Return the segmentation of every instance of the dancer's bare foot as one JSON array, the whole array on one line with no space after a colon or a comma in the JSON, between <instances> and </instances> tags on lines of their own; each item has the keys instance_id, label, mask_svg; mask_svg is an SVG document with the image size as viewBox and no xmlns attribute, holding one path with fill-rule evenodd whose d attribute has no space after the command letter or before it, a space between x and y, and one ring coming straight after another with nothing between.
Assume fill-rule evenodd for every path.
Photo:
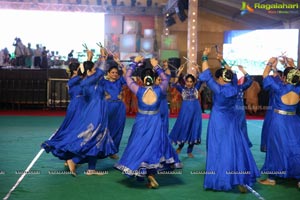
<instances>
[{"instance_id":1,"label":"dancer's bare foot","mask_svg":"<svg viewBox=\"0 0 300 200\"><path fill-rule=\"evenodd\" d=\"M181 148L178 147L176 150L176 153L179 154L181 153Z\"/></svg>"},{"instance_id":2,"label":"dancer's bare foot","mask_svg":"<svg viewBox=\"0 0 300 200\"><path fill-rule=\"evenodd\" d=\"M276 181L274 180L268 179L264 179L266 180L259 180L259 184L260 183L264 185L269 185L273 186L276 185Z\"/></svg>"},{"instance_id":3,"label":"dancer's bare foot","mask_svg":"<svg viewBox=\"0 0 300 200\"><path fill-rule=\"evenodd\" d=\"M192 153L188 153L188 157L190 158L194 158L194 155Z\"/></svg>"},{"instance_id":4,"label":"dancer's bare foot","mask_svg":"<svg viewBox=\"0 0 300 200\"><path fill-rule=\"evenodd\" d=\"M68 162L67 163L72 176L76 177L74 176L78 175L76 173L76 164L72 161L74 160L70 159L66 161Z\"/></svg>"},{"instance_id":5,"label":"dancer's bare foot","mask_svg":"<svg viewBox=\"0 0 300 200\"><path fill-rule=\"evenodd\" d=\"M241 193L247 193L247 191L248 191L246 187L242 185L238 185L238 188Z\"/></svg>"},{"instance_id":6,"label":"dancer's bare foot","mask_svg":"<svg viewBox=\"0 0 300 200\"><path fill-rule=\"evenodd\" d=\"M105 173L99 171L93 170L88 170L84 173L89 176L92 175L96 175L101 176L105 174Z\"/></svg>"},{"instance_id":7,"label":"dancer's bare foot","mask_svg":"<svg viewBox=\"0 0 300 200\"><path fill-rule=\"evenodd\" d=\"M155 179L153 175L149 175L148 178L148 182L149 182L147 186L149 187L147 188L151 188L155 189L159 187L159 185L157 181Z\"/></svg>"},{"instance_id":8,"label":"dancer's bare foot","mask_svg":"<svg viewBox=\"0 0 300 200\"><path fill-rule=\"evenodd\" d=\"M115 160L119 159L119 156L117 154L114 154L109 156L111 159L115 159Z\"/></svg>"}]
</instances>

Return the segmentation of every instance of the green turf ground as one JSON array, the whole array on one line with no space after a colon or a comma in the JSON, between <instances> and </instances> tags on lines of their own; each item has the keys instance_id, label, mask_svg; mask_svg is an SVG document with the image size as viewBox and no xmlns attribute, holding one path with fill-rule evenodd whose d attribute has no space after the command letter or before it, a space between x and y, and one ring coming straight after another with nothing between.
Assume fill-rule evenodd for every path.
<instances>
[{"instance_id":1,"label":"green turf ground","mask_svg":"<svg viewBox=\"0 0 300 200\"><path fill-rule=\"evenodd\" d=\"M32 168L31 174L27 174L23 180L12 193L9 199L16 200L61 200L92 200L96 199L111 200L126 199L131 200L135 199L180 200L215 200L219 199L226 200L253 200L257 199L252 193L242 194L236 189L228 192L224 192L204 191L203 184L204 175L192 173L196 171L205 171L205 151L207 120L203 119L203 123L202 144L194 147L194 152L195 158L187 158L185 146L182 152L180 158L184 165L183 170L174 175L158 175L157 179L160 184L160 189L146 189L146 182L138 182L134 179L129 179L113 168L115 160L109 159L100 160L97 165L97 170L107 171L107 174L103 176L86 176L83 172L87 169L87 165L82 165L78 170L78 176L75 178L68 174L58 174L66 172L63 161L59 160L51 154L43 153ZM0 197L4 198L5 196L13 186L26 168L40 150L40 145L44 140L48 139L51 135L59 126L64 117L11 116L0 116ZM276 186L264 186L257 183L253 188L262 196L267 200L279 200L283 199L294 200L300 200L300 192L296 187L296 180L279 181ZM262 120L248 120L248 127L249 136L253 144L252 151L255 159L259 168L262 166L265 154L259 151L260 140L260 136L262 124ZM120 149L120 156L126 145L134 119L132 118L127 118L126 126ZM174 125L175 119L170 119L170 128Z\"/></svg>"}]
</instances>

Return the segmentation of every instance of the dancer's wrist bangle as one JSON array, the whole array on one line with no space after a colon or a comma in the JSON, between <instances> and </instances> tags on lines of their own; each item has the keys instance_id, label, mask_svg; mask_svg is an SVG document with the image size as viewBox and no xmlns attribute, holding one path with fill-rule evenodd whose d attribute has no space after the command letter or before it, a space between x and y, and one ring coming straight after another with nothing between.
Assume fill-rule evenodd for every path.
<instances>
[{"instance_id":1,"label":"dancer's wrist bangle","mask_svg":"<svg viewBox=\"0 0 300 200\"><path fill-rule=\"evenodd\" d=\"M268 61L267 66L268 66L272 67L273 63L269 62Z\"/></svg>"},{"instance_id":2,"label":"dancer's wrist bangle","mask_svg":"<svg viewBox=\"0 0 300 200\"><path fill-rule=\"evenodd\" d=\"M227 64L225 60L223 58L220 63L221 63L222 66L226 66Z\"/></svg>"},{"instance_id":3,"label":"dancer's wrist bangle","mask_svg":"<svg viewBox=\"0 0 300 200\"><path fill-rule=\"evenodd\" d=\"M202 58L202 62L208 61L208 56L207 55L203 55Z\"/></svg>"}]
</instances>

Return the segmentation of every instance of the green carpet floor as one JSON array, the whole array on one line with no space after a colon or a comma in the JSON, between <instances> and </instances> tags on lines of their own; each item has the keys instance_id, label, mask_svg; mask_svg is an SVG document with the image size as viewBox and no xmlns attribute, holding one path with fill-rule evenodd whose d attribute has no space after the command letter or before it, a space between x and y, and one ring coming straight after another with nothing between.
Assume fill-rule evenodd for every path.
<instances>
[{"instance_id":1,"label":"green carpet floor","mask_svg":"<svg viewBox=\"0 0 300 200\"><path fill-rule=\"evenodd\" d=\"M109 200L126 199L130 200L141 199L170 200L168 199L181 200L215 200L219 199L226 200L251 200L258 199L251 193L241 194L237 189L227 192L204 191L203 184L204 175L200 174L194 174L193 172L205 170L206 150L205 152L207 120L203 120L203 125L202 144L194 147L194 152L195 158L187 158L185 146L182 152L180 158L184 165L184 169L177 174L167 175L160 174L156 177L160 185L160 189L147 189L145 186L146 182L138 182L134 179L127 178L118 171L113 168L115 160L109 159L99 160L97 166L97 170L107 171L107 174L103 176L86 176L84 173L88 165L83 165L77 169L79 175L75 178L68 174L58 174L66 172L63 161L59 160L51 154L43 153L31 169L31 174L27 174L19 185L12 193L9 199L16 200L33 200L37 199L42 200L94 200L98 199ZM0 116L0 197L4 198L5 196L13 186L26 168L40 150L40 145L44 140L48 139L51 135L59 126L64 117L18 116ZM296 187L296 180L280 180L276 186L264 186L257 183L253 187L265 200L294 199L300 199L300 192ZM255 159L259 168L262 166L265 154L259 151L260 140L260 136L262 124L262 120L248 120L248 127L249 136L253 144L252 151ZM134 119L132 118L127 118L126 126L120 149L122 154L127 142ZM170 119L170 128L174 125L175 119Z\"/></svg>"}]
</instances>

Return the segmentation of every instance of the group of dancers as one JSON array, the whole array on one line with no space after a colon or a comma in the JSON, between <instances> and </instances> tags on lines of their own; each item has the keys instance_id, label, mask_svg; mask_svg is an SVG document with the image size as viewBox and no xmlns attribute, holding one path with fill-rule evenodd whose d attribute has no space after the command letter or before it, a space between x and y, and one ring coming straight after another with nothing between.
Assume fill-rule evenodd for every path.
<instances>
[{"instance_id":1,"label":"group of dancers","mask_svg":"<svg viewBox=\"0 0 300 200\"><path fill-rule=\"evenodd\" d=\"M142 56L135 57L132 63L127 67L120 65L111 66L105 73L103 69L106 57L101 56L98 63L92 63L93 53L87 50L88 60L82 63L70 63L69 68L71 78L68 82L70 101L64 121L59 128L49 139L42 143L42 148L64 161L73 176L76 176L76 167L82 163L88 163L88 168L85 175L104 175L96 169L97 160L109 157L118 160L113 167L130 177L136 177L142 180L146 177L148 181L147 188L156 188L160 187L154 176L161 171L172 171L183 167L178 155L186 143L188 157L195 157L192 153L194 145L201 144L202 124L202 112L198 97L199 89L204 82L213 92L213 106L211 111L207 130L206 151L206 170L204 181L204 188L219 191L227 191L237 187L243 193L253 185L262 174L269 174L268 179L258 181L266 185L276 185L275 177L286 178L294 178L298 180L297 187L300 188L300 137L298 133L300 126L300 118L297 112L299 108L300 88L300 72L293 66L287 66L283 74L283 79L278 79L276 71L277 58L270 58L263 75L263 82L264 88L270 90L270 108L265 117L262 140L266 153L265 163L260 171L257 166L250 149L252 144L248 137L243 98L243 92L252 84L252 79L241 65L238 69L244 74L245 82L240 85L236 76L221 55L216 56L222 67L217 69L213 77L207 60L212 49L206 47L202 56L202 69L197 70L197 74L182 74L183 67L179 68L174 82L169 84L171 76L167 64L160 66L157 59L150 59L151 68L144 68L141 73L142 86L131 76L143 60ZM121 95L122 89L125 84L137 97L138 109L128 142L121 157L117 156L125 125L126 117L126 110ZM171 131L169 131L167 92L167 87L176 87L182 96L182 103L179 114ZM122 68L123 74L119 73L118 67ZM275 75L268 75L272 69ZM173 144L179 145L175 151ZM115 56L116 63L120 63Z\"/></svg>"}]
</instances>

